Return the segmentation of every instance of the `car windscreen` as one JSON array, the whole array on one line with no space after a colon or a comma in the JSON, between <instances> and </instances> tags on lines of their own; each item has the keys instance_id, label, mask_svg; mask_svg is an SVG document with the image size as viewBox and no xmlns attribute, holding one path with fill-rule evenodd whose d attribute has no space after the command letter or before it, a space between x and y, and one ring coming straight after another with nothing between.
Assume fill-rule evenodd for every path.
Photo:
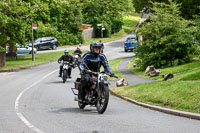
<instances>
[{"instance_id":1,"label":"car windscreen","mask_svg":"<svg viewBox=\"0 0 200 133\"><path fill-rule=\"evenodd\" d=\"M127 41L136 41L136 38L128 38Z\"/></svg>"},{"instance_id":2,"label":"car windscreen","mask_svg":"<svg viewBox=\"0 0 200 133\"><path fill-rule=\"evenodd\" d=\"M40 42L41 40L41 38L39 38L34 41L36 42Z\"/></svg>"}]
</instances>

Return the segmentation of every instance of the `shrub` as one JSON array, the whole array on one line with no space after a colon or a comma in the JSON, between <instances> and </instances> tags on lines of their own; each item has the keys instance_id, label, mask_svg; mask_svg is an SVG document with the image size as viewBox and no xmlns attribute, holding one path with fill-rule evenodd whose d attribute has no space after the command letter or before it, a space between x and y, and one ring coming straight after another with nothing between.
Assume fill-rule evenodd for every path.
<instances>
[{"instance_id":1,"label":"shrub","mask_svg":"<svg viewBox=\"0 0 200 133\"><path fill-rule=\"evenodd\" d=\"M139 62L142 67L145 68L150 65L154 65L156 67L165 67L177 65L182 64L191 60L196 48L196 47L193 42L196 42L194 34L196 32L196 28L192 26L192 22L186 20L181 17L180 16L179 7L180 6L170 0L169 4L161 3L156 3L158 2L152 3L153 5L152 11L155 13L148 20L148 22L143 24L139 29L138 34L139 35L143 36L144 39L143 42L138 45L137 52L137 57L139 58Z\"/></svg>"}]
</instances>

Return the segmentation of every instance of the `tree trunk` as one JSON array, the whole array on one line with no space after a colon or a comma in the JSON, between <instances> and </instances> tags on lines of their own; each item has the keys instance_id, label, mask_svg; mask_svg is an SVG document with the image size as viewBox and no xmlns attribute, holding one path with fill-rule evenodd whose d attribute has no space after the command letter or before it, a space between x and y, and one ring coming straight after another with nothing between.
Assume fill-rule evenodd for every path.
<instances>
[{"instance_id":1,"label":"tree trunk","mask_svg":"<svg viewBox=\"0 0 200 133\"><path fill-rule=\"evenodd\" d=\"M0 52L0 67L4 67L6 64L6 51L2 52ZM6 45L1 46L6 49ZM1 44L0 43L0 45L1 45Z\"/></svg>"},{"instance_id":2,"label":"tree trunk","mask_svg":"<svg viewBox=\"0 0 200 133\"><path fill-rule=\"evenodd\" d=\"M4 51L5 52L0 52L0 67L2 67L6 65L6 52Z\"/></svg>"},{"instance_id":3,"label":"tree trunk","mask_svg":"<svg viewBox=\"0 0 200 133\"><path fill-rule=\"evenodd\" d=\"M10 44L9 53L7 55L10 57L16 57L16 53L17 51L16 47L12 44Z\"/></svg>"}]
</instances>

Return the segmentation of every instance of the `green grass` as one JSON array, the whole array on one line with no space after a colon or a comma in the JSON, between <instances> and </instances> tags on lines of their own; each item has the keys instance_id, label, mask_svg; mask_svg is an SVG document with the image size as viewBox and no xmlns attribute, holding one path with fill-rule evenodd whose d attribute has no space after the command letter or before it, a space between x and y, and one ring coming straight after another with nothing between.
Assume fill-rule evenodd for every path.
<instances>
[{"instance_id":1,"label":"green grass","mask_svg":"<svg viewBox=\"0 0 200 133\"><path fill-rule=\"evenodd\" d=\"M98 41L101 40L102 42L106 42L118 39L123 36L131 32L132 31L134 31L136 27L135 27L138 22L139 22L140 18L140 14L136 14L133 16L125 16L124 19L124 23L122 27L122 31L121 29L118 33L112 34L110 38L93 38L89 40L84 42L84 44L89 44L94 41Z\"/></svg>"},{"instance_id":2,"label":"green grass","mask_svg":"<svg viewBox=\"0 0 200 133\"><path fill-rule=\"evenodd\" d=\"M166 81L160 80L162 81L156 81L151 83L147 83L135 85L126 86L126 87L115 88L111 89L118 94L121 95L134 99L138 101L151 104L179 110L187 111L196 113L200 113L200 99L199 101L200 95L200 63L198 58L197 60L193 61L193 62L178 66L169 68L161 69L162 73L160 74L175 73L177 74L173 78ZM129 69L131 69L135 74L148 78L150 77L146 75L142 69L138 68L133 68L132 65L133 64L135 60L133 59L129 64ZM152 78L155 79L162 79L161 76L157 76L159 77Z\"/></svg>"},{"instance_id":3,"label":"green grass","mask_svg":"<svg viewBox=\"0 0 200 133\"><path fill-rule=\"evenodd\" d=\"M114 88L113 91L120 95L126 96L137 100L141 102L157 105L171 108L181 110L193 112L198 113L200 113L200 99L199 101L200 93L200 82L198 81L157 81L157 82L141 84L137 85L133 85L125 87L118 88Z\"/></svg>"},{"instance_id":4,"label":"green grass","mask_svg":"<svg viewBox=\"0 0 200 133\"><path fill-rule=\"evenodd\" d=\"M122 60L122 58L117 58L119 59L114 59L109 61L109 65L111 69L112 72L117 76L119 77L117 78L124 78L123 74L119 72L118 67L119 63L120 64ZM109 80L113 80L115 78L109 78Z\"/></svg>"},{"instance_id":5,"label":"green grass","mask_svg":"<svg viewBox=\"0 0 200 133\"><path fill-rule=\"evenodd\" d=\"M14 58L7 58L6 61L6 67L0 67L0 70L8 70L24 68L33 66L44 63L57 60L60 56L64 54L63 51L61 51L57 52L43 53L35 54L35 61L32 61L32 55L19 55L17 60ZM70 50L69 52L71 53L74 51Z\"/></svg>"},{"instance_id":6,"label":"green grass","mask_svg":"<svg viewBox=\"0 0 200 133\"><path fill-rule=\"evenodd\" d=\"M200 70L200 59L198 59L200 58L196 59L192 62L185 64L173 67L163 68L165 69L159 69L161 70L161 74L160 75L156 77L152 77L151 79L155 79L155 80L159 79L163 79L162 76L162 75L171 73L174 74L178 74L193 70L194 69L199 68ZM133 71L136 75L138 75L142 76L146 78L151 78L144 72L145 70L140 69L142 68L136 67L134 69L133 64L134 64L136 59L134 57L129 64L128 67L128 68ZM158 69L157 67L156 69Z\"/></svg>"}]
</instances>

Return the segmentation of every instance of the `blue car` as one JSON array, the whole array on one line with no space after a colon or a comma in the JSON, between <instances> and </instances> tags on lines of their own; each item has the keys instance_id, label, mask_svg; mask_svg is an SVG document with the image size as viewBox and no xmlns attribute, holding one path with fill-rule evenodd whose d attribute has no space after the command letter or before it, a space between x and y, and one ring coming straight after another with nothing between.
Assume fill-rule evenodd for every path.
<instances>
[{"instance_id":1,"label":"blue car","mask_svg":"<svg viewBox=\"0 0 200 133\"><path fill-rule=\"evenodd\" d=\"M129 51L127 50L133 51L133 49L137 48L137 37L136 36L132 36L127 38L125 43L124 44L124 51L127 52Z\"/></svg>"}]
</instances>

